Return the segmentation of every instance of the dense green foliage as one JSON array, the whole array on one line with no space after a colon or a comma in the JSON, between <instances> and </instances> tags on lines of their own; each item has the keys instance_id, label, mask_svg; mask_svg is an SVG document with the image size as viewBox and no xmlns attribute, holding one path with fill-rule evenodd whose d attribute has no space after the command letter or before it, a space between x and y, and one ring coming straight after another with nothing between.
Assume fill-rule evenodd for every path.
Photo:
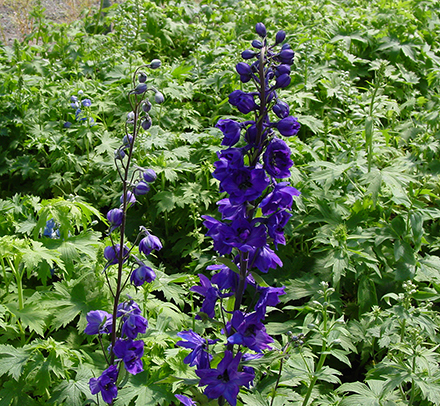
<instances>
[{"instance_id":1,"label":"dense green foliage","mask_svg":"<svg viewBox=\"0 0 440 406\"><path fill-rule=\"evenodd\" d=\"M234 68L242 50L250 47L255 23L262 21L271 32L282 28L296 53L293 80L283 96L302 125L299 136L288 141L296 165L290 183L301 191L288 231L288 243L278 249L285 267L264 276L268 283L287 287L278 311L273 311L267 329L278 341L276 347L282 349L289 331L306 336L284 359L277 350L263 362L253 365L261 379L258 386L240 395L239 401L247 405L440 405L439 339L440 317L440 209L439 205L440 141L440 5L439 1L371 1L291 0L158 1L128 0L107 10L105 18L88 17L69 26L49 24L40 10L34 11L35 31L22 42L0 48L0 405L82 405L90 395L87 381L104 369L99 345L83 333L87 311L111 307L102 272L105 222L104 214L121 195L112 157L122 138L125 118L130 109L126 96L135 67L159 57L164 66L155 73L154 83L166 97L160 109L152 110L154 126L140 136L135 156L138 165L154 169L159 176L145 200L130 212L128 231L134 234L142 223L161 239L164 247L154 259L159 276L150 287L128 290L150 320L145 339L144 372L133 377L121 391L115 405L173 405L175 393L187 393L202 404L209 403L191 384L194 373L182 361L188 351L174 346L177 331L201 325L193 319L196 305L189 290L214 255L199 216L206 214L217 216L218 184L211 176L221 137L214 125L218 119L237 114L227 102L229 93L241 86ZM69 99L80 91L93 101L86 116L94 120L77 121ZM59 224L59 238L52 239L43 235L47 219ZM282 366L276 398L272 392Z\"/></svg>"}]
</instances>

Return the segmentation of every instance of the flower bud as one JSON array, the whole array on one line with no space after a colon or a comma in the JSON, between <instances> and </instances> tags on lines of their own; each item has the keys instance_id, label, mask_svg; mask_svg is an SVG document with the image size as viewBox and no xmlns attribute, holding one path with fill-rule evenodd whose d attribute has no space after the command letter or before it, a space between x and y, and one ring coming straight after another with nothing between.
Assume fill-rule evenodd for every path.
<instances>
[{"instance_id":1,"label":"flower bud","mask_svg":"<svg viewBox=\"0 0 440 406\"><path fill-rule=\"evenodd\" d=\"M144 130L148 130L151 126L152 125L152 121L150 117L148 116L144 118L141 124L141 125Z\"/></svg>"},{"instance_id":2,"label":"flower bud","mask_svg":"<svg viewBox=\"0 0 440 406\"><path fill-rule=\"evenodd\" d=\"M127 191L127 204L128 206L132 204L136 203L136 198L134 194L130 191ZM120 200L121 206L123 203L124 199L124 195L121 195Z\"/></svg>"},{"instance_id":3,"label":"flower bud","mask_svg":"<svg viewBox=\"0 0 440 406\"><path fill-rule=\"evenodd\" d=\"M139 82L141 83L145 83L147 79L147 77L145 73L141 72L138 77Z\"/></svg>"},{"instance_id":4,"label":"flower bud","mask_svg":"<svg viewBox=\"0 0 440 406\"><path fill-rule=\"evenodd\" d=\"M114 158L117 160L122 160L125 156L126 155L124 151L122 149L118 149L114 151Z\"/></svg>"},{"instance_id":5,"label":"flower bud","mask_svg":"<svg viewBox=\"0 0 440 406\"><path fill-rule=\"evenodd\" d=\"M164 101L164 97L162 93L160 92L156 92L154 98L155 98L155 102L159 104L163 103Z\"/></svg>"},{"instance_id":6,"label":"flower bud","mask_svg":"<svg viewBox=\"0 0 440 406\"><path fill-rule=\"evenodd\" d=\"M288 74L284 74L276 78L276 88L283 88L288 87L291 82L291 78Z\"/></svg>"},{"instance_id":7,"label":"flower bud","mask_svg":"<svg viewBox=\"0 0 440 406\"><path fill-rule=\"evenodd\" d=\"M134 192L135 196L144 195L148 193L150 189L150 187L147 182L141 181L139 182L138 182L134 189Z\"/></svg>"},{"instance_id":8,"label":"flower bud","mask_svg":"<svg viewBox=\"0 0 440 406\"><path fill-rule=\"evenodd\" d=\"M133 122L135 117L135 113L132 111L128 113L127 116L127 122L131 123Z\"/></svg>"},{"instance_id":9,"label":"flower bud","mask_svg":"<svg viewBox=\"0 0 440 406\"><path fill-rule=\"evenodd\" d=\"M115 208L116 209L111 209L107 214L107 219L111 224L113 226L118 227L122 224L123 216L123 212L121 209Z\"/></svg>"},{"instance_id":10,"label":"flower bud","mask_svg":"<svg viewBox=\"0 0 440 406\"><path fill-rule=\"evenodd\" d=\"M157 175L153 169L146 169L142 174L143 177L146 182L150 183L155 181L157 177Z\"/></svg>"},{"instance_id":11,"label":"flower bud","mask_svg":"<svg viewBox=\"0 0 440 406\"><path fill-rule=\"evenodd\" d=\"M263 38L266 37L267 33L265 25L262 23L257 23L256 26L256 32L259 36Z\"/></svg>"},{"instance_id":12,"label":"flower bud","mask_svg":"<svg viewBox=\"0 0 440 406\"><path fill-rule=\"evenodd\" d=\"M142 94L146 92L147 90L147 84L145 83L141 83L136 86L136 87L132 92L135 94Z\"/></svg>"},{"instance_id":13,"label":"flower bud","mask_svg":"<svg viewBox=\"0 0 440 406\"><path fill-rule=\"evenodd\" d=\"M275 75L278 77L284 74L290 74L291 70L291 69L290 65L284 64L280 64L275 70Z\"/></svg>"},{"instance_id":14,"label":"flower bud","mask_svg":"<svg viewBox=\"0 0 440 406\"><path fill-rule=\"evenodd\" d=\"M159 250L163 247L158 237L155 236L151 234L149 234L146 236L140 241L139 246L139 251L145 255L147 256L154 250Z\"/></svg>"},{"instance_id":15,"label":"flower bud","mask_svg":"<svg viewBox=\"0 0 440 406\"><path fill-rule=\"evenodd\" d=\"M133 140L133 135L129 134L128 134L124 136L123 141L124 146L130 146L132 144Z\"/></svg>"},{"instance_id":16,"label":"flower bud","mask_svg":"<svg viewBox=\"0 0 440 406\"><path fill-rule=\"evenodd\" d=\"M252 74L251 68L250 67L247 63L243 62L239 62L236 66L236 71L241 75L248 75Z\"/></svg>"},{"instance_id":17,"label":"flower bud","mask_svg":"<svg viewBox=\"0 0 440 406\"><path fill-rule=\"evenodd\" d=\"M152 106L151 103L147 100L142 103L142 110L146 113L148 113L151 109Z\"/></svg>"},{"instance_id":18,"label":"flower bud","mask_svg":"<svg viewBox=\"0 0 440 406\"><path fill-rule=\"evenodd\" d=\"M78 98L75 96L73 94L70 98L70 100L73 104L74 103L78 101Z\"/></svg>"},{"instance_id":19,"label":"flower bud","mask_svg":"<svg viewBox=\"0 0 440 406\"><path fill-rule=\"evenodd\" d=\"M283 30L281 30L277 32L276 37L276 42L274 43L278 44L282 43L285 40L286 34Z\"/></svg>"},{"instance_id":20,"label":"flower bud","mask_svg":"<svg viewBox=\"0 0 440 406\"><path fill-rule=\"evenodd\" d=\"M70 128L72 125L72 123L68 121L64 123L63 127L66 128Z\"/></svg>"},{"instance_id":21,"label":"flower bud","mask_svg":"<svg viewBox=\"0 0 440 406\"><path fill-rule=\"evenodd\" d=\"M91 105L92 104L90 99L83 99L82 101L82 105L85 107L90 107Z\"/></svg>"},{"instance_id":22,"label":"flower bud","mask_svg":"<svg viewBox=\"0 0 440 406\"><path fill-rule=\"evenodd\" d=\"M293 50L289 49L283 49L278 55L279 60L284 64L292 65L293 63L294 54L295 54Z\"/></svg>"},{"instance_id":23,"label":"flower bud","mask_svg":"<svg viewBox=\"0 0 440 406\"><path fill-rule=\"evenodd\" d=\"M161 65L161 61L158 59L153 59L149 65L150 68L152 69L156 69L160 67Z\"/></svg>"},{"instance_id":24,"label":"flower bud","mask_svg":"<svg viewBox=\"0 0 440 406\"><path fill-rule=\"evenodd\" d=\"M246 50L241 53L242 58L245 59L245 60L254 58L256 56L256 52L251 50Z\"/></svg>"},{"instance_id":25,"label":"flower bud","mask_svg":"<svg viewBox=\"0 0 440 406\"><path fill-rule=\"evenodd\" d=\"M278 122L276 126L281 135L287 136L291 136L295 135L299 132L300 126L296 118L292 116L289 116L282 119Z\"/></svg>"},{"instance_id":26,"label":"flower bud","mask_svg":"<svg viewBox=\"0 0 440 406\"><path fill-rule=\"evenodd\" d=\"M257 40L253 40L252 43L252 47L259 49L263 48L263 43L261 41Z\"/></svg>"},{"instance_id":27,"label":"flower bud","mask_svg":"<svg viewBox=\"0 0 440 406\"><path fill-rule=\"evenodd\" d=\"M272 107L273 111L281 120L289 115L289 105L286 103L282 101L277 101L277 103Z\"/></svg>"}]
</instances>

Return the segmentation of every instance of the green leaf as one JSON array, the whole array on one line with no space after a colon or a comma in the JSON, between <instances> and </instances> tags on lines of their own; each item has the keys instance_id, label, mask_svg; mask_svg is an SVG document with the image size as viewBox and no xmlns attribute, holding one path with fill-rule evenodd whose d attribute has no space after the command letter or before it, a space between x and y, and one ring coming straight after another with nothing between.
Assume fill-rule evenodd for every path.
<instances>
[{"instance_id":1,"label":"green leaf","mask_svg":"<svg viewBox=\"0 0 440 406\"><path fill-rule=\"evenodd\" d=\"M29 360L29 358L31 351L27 348L20 347L16 348L11 345L4 344L6 345L0 345L0 375L7 374L17 381L18 381L22 373L25 366Z\"/></svg>"},{"instance_id":2,"label":"green leaf","mask_svg":"<svg viewBox=\"0 0 440 406\"><path fill-rule=\"evenodd\" d=\"M176 199L173 193L168 191L161 191L157 193L156 193L153 198L157 203L157 207L158 213L165 212L169 212L174 209L176 201L175 199Z\"/></svg>"}]
</instances>

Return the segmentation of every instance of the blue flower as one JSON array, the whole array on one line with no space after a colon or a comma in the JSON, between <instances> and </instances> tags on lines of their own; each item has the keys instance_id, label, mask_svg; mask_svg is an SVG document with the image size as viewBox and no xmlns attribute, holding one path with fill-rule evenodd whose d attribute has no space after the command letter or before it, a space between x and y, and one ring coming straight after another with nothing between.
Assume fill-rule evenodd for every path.
<instances>
[{"instance_id":1,"label":"blue flower","mask_svg":"<svg viewBox=\"0 0 440 406\"><path fill-rule=\"evenodd\" d=\"M263 168L257 168L243 167L243 168L231 170L229 176L221 181L220 186L222 191L226 191L229 195L230 202L233 204L241 204L247 201L251 201L259 197L269 184L269 180Z\"/></svg>"},{"instance_id":2,"label":"blue flower","mask_svg":"<svg viewBox=\"0 0 440 406\"><path fill-rule=\"evenodd\" d=\"M195 402L190 398L184 395L176 394L175 397L185 406L197 406L196 402Z\"/></svg>"},{"instance_id":3,"label":"blue flower","mask_svg":"<svg viewBox=\"0 0 440 406\"><path fill-rule=\"evenodd\" d=\"M143 254L147 256L154 250L158 250L162 249L162 245L159 238L153 235L148 233L148 235L146 236L140 241L139 246L139 251L143 253Z\"/></svg>"},{"instance_id":4,"label":"blue flower","mask_svg":"<svg viewBox=\"0 0 440 406\"><path fill-rule=\"evenodd\" d=\"M260 203L260 207L262 210L263 215L269 215L277 211L277 210L290 209L292 205L293 200L293 196L299 196L300 192L296 188L289 186L289 182L279 182L275 187L272 192L267 195Z\"/></svg>"},{"instance_id":5,"label":"blue flower","mask_svg":"<svg viewBox=\"0 0 440 406\"><path fill-rule=\"evenodd\" d=\"M300 124L297 120L297 118L290 116L287 117L282 119L276 124L276 127L280 133L281 134L285 136L292 136L297 135L300 129Z\"/></svg>"},{"instance_id":6,"label":"blue flower","mask_svg":"<svg viewBox=\"0 0 440 406\"><path fill-rule=\"evenodd\" d=\"M193 350L184 358L184 363L188 364L191 366L197 366L198 369L204 369L210 367L210 360L213 358L212 355L207 352L208 345L215 344L218 340L212 340L204 339L199 335L190 329L190 330L177 333L178 336L187 341L179 341L175 344L185 348L189 348Z\"/></svg>"},{"instance_id":7,"label":"blue flower","mask_svg":"<svg viewBox=\"0 0 440 406\"><path fill-rule=\"evenodd\" d=\"M254 379L254 374L247 372L240 372L238 369L242 354L239 351L234 358L232 351L225 350L224 358L221 360L216 369L200 369L195 371L200 378L199 386L207 385L203 393L210 399L216 399L222 396L233 406L236 406L238 394L241 386L249 387L250 382Z\"/></svg>"},{"instance_id":8,"label":"blue flower","mask_svg":"<svg viewBox=\"0 0 440 406\"><path fill-rule=\"evenodd\" d=\"M155 280L156 276L156 275L152 268L149 267L145 265L143 265L133 271L130 278L131 283L135 286L140 286L144 284L145 282L150 283Z\"/></svg>"},{"instance_id":9,"label":"blue flower","mask_svg":"<svg viewBox=\"0 0 440 406\"><path fill-rule=\"evenodd\" d=\"M265 349L272 349L268 344L273 342L273 339L266 332L265 326L261 321L259 314L255 313L245 315L242 311L235 311L231 320L226 327L226 329L230 335L227 340L230 344L242 345L256 352L260 353Z\"/></svg>"},{"instance_id":10,"label":"blue flower","mask_svg":"<svg viewBox=\"0 0 440 406\"><path fill-rule=\"evenodd\" d=\"M113 351L117 358L122 360L124 363L125 369L130 373L134 375L143 371L143 364L141 359L144 353L144 342L140 340L136 341L130 340L126 340L118 339L115 344Z\"/></svg>"},{"instance_id":11,"label":"blue flower","mask_svg":"<svg viewBox=\"0 0 440 406\"><path fill-rule=\"evenodd\" d=\"M100 310L95 310L89 312L86 317L88 323L84 331L84 333L88 335L103 334L110 334L112 331L113 319L112 315L104 311Z\"/></svg>"},{"instance_id":12,"label":"blue flower","mask_svg":"<svg viewBox=\"0 0 440 406\"><path fill-rule=\"evenodd\" d=\"M216 301L220 298L220 294L217 288L213 287L210 280L203 274L199 274L201 286L196 285L190 288L190 290L199 294L205 297L205 299L200 310L201 313L206 313L209 318L214 318L215 314L215 307ZM200 316L197 315L195 318L200 320Z\"/></svg>"},{"instance_id":13,"label":"blue flower","mask_svg":"<svg viewBox=\"0 0 440 406\"><path fill-rule=\"evenodd\" d=\"M82 105L85 107L90 107L92 103L90 99L83 99L82 101Z\"/></svg>"},{"instance_id":14,"label":"blue flower","mask_svg":"<svg viewBox=\"0 0 440 406\"><path fill-rule=\"evenodd\" d=\"M220 145L233 146L238 142L240 138L241 129L241 125L235 121L230 119L221 119L217 122L216 127L222 131L224 137Z\"/></svg>"},{"instance_id":15,"label":"blue flower","mask_svg":"<svg viewBox=\"0 0 440 406\"><path fill-rule=\"evenodd\" d=\"M287 144L282 140L278 138L273 138L270 142L266 150L263 155L264 167L268 174L276 178L286 178L290 176L290 169L293 165L293 161L290 159L291 151Z\"/></svg>"},{"instance_id":16,"label":"blue flower","mask_svg":"<svg viewBox=\"0 0 440 406\"><path fill-rule=\"evenodd\" d=\"M99 378L91 378L89 382L89 386L92 394L94 395L100 392L104 401L105 402L110 404L117 396L118 391L117 388L116 383L118 375L118 370L116 365L112 365L104 371Z\"/></svg>"},{"instance_id":17,"label":"blue flower","mask_svg":"<svg viewBox=\"0 0 440 406\"><path fill-rule=\"evenodd\" d=\"M234 90L229 96L229 103L234 106L238 108L238 110L244 114L246 114L256 109L257 106L254 100L254 96L250 93L246 93L240 90Z\"/></svg>"},{"instance_id":18,"label":"blue flower","mask_svg":"<svg viewBox=\"0 0 440 406\"><path fill-rule=\"evenodd\" d=\"M121 335L133 339L137 338L137 334L143 334L146 332L146 328L148 327L148 320L139 314L135 314L133 313L124 318L124 323L121 331Z\"/></svg>"}]
</instances>

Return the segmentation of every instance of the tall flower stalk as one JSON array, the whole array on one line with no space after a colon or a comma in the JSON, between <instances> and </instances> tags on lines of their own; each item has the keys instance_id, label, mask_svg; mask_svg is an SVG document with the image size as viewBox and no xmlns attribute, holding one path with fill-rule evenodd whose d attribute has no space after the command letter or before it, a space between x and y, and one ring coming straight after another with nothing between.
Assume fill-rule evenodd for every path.
<instances>
[{"instance_id":1,"label":"tall flower stalk","mask_svg":"<svg viewBox=\"0 0 440 406\"><path fill-rule=\"evenodd\" d=\"M143 316L139 305L130 298L123 299L123 290L129 282L136 287L152 282L156 276L155 272L144 263L143 257L147 257L153 250L160 250L163 246L158 238L142 226L134 244L129 244L125 235L127 213L130 207L136 203L138 197L146 194L150 189L150 183L156 179L156 173L151 169L146 169L135 165L133 155L135 143L140 131L149 129L152 121L148 113L152 106L147 96L150 92L154 93L154 100L159 103L163 102L163 95L153 87L149 86L143 68L157 69L160 65L160 60L153 60L150 64L139 67L133 75L133 88L128 95L130 105L132 110L127 117L122 145L115 151L115 164L121 183L122 192L119 206L108 211L107 218L109 225L108 235L111 243L104 250L104 256L107 261L103 271L113 299L113 306L110 313L103 310L92 311L87 314L86 334L97 335L108 367L98 378L91 378L89 384L92 395L100 394L105 403L112 404L118 393L118 386L124 375L122 371L133 375L143 371L142 359L144 348L144 341L137 339L138 335L145 333L148 323L147 319ZM117 268L115 277L108 272L112 266ZM109 343L104 344L104 336L110 336ZM139 254L132 252L137 245Z\"/></svg>"},{"instance_id":2,"label":"tall flower stalk","mask_svg":"<svg viewBox=\"0 0 440 406\"><path fill-rule=\"evenodd\" d=\"M205 386L204 393L209 399L217 399L220 406L226 402L235 406L240 389L251 386L255 377L253 368L245 366L243 362L263 357L264 351L272 348L270 344L274 341L267 333L263 322L266 316L267 307L277 305L285 289L260 284L256 271L264 273L283 265L275 251L279 244L285 244L284 229L290 217L293 199L301 193L282 179L289 178L292 164L290 147L278 135L289 137L297 134L301 127L296 118L290 115L289 107L279 96L279 91L291 83L290 75L294 54L285 40L286 35L284 31L277 32L274 43L269 43L264 23L258 23L255 30L259 38L252 41L252 48L242 52L243 61L235 66L241 82L252 84L255 90L247 92L236 90L229 95L229 103L246 116L245 120L221 119L216 125L223 134L222 146L228 147L219 152L213 175L220 183L220 192L226 192L227 196L218 202L221 220L208 216L203 216L207 233L213 240L221 264L207 267L214 272L211 279L200 273L200 286L195 286L190 289L205 298L196 319L214 319L219 316L224 336L223 347L219 347L218 340L209 340L190 330L177 333L183 340L176 344L192 350L185 359L186 363L196 367L196 374L200 378L199 386ZM255 294L250 305L244 308L244 299L248 288L252 287ZM223 307L225 298L233 298L234 304L231 312ZM213 358L220 359L218 364L213 363Z\"/></svg>"}]
</instances>

